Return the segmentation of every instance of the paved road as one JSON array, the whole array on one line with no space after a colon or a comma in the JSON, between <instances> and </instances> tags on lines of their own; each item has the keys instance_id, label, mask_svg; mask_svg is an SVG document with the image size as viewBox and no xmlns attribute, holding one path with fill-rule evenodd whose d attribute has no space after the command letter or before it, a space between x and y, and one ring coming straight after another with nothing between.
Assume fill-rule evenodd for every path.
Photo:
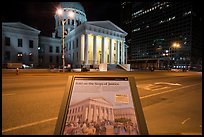
<instances>
[{"instance_id":1,"label":"paved road","mask_svg":"<svg viewBox=\"0 0 204 137\"><path fill-rule=\"evenodd\" d=\"M59 110L66 84L69 75L103 75L127 75L135 77L138 90L141 100L148 129L150 134L201 134L202 132L202 73L198 72L185 72L187 73L179 72L131 72L127 73L123 72L119 73L114 72L100 73L93 72L91 73L64 73L66 74L58 73L26 73L16 76L13 74L3 74L2 81L2 134L53 134Z\"/></svg>"}]
</instances>

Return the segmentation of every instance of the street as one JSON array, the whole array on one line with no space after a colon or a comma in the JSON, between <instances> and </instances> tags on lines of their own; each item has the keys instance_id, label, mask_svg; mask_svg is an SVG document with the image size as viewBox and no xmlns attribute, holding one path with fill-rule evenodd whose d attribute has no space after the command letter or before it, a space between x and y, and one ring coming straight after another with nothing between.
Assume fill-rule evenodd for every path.
<instances>
[{"instance_id":1,"label":"street","mask_svg":"<svg viewBox=\"0 0 204 137\"><path fill-rule=\"evenodd\" d=\"M64 73L24 73L17 76L14 74L2 74L2 134L9 135L19 135L26 134L33 135L48 134L53 135L62 99L64 93L68 75L95 75L102 76L106 75L119 76L131 76L135 77L137 86L149 133L150 134L163 134L167 135L172 134L202 134L202 72L178 72L156 71L154 72L122 72L118 73L114 72L102 72Z\"/></svg>"}]
</instances>

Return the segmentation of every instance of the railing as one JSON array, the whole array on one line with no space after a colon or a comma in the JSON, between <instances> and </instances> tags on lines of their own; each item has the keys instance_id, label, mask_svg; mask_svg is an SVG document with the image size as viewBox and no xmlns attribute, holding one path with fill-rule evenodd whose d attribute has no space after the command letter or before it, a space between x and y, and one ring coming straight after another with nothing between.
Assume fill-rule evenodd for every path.
<instances>
[{"instance_id":1,"label":"railing","mask_svg":"<svg viewBox=\"0 0 204 137\"><path fill-rule=\"evenodd\" d=\"M118 64L118 66L119 66L127 71L130 71L130 64Z\"/></svg>"}]
</instances>

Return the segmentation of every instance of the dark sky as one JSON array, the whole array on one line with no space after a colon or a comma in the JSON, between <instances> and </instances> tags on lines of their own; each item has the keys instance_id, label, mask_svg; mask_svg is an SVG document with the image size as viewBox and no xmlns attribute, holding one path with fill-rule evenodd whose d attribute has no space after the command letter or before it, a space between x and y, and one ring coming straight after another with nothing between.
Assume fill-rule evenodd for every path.
<instances>
[{"instance_id":1,"label":"dark sky","mask_svg":"<svg viewBox=\"0 0 204 137\"><path fill-rule=\"evenodd\" d=\"M10 1L5 1L3 5L2 14L2 22L20 22L25 23L25 24L40 30L41 31L41 35L50 36L53 31L54 33L54 24L55 22L54 17L56 9L59 4L59 2L30 2L12 1L12 5ZM106 1L102 2L84 1L79 2L81 3L85 10L86 16L88 21L96 21L109 20L116 24L116 25L120 26L120 2L110 2Z\"/></svg>"}]
</instances>

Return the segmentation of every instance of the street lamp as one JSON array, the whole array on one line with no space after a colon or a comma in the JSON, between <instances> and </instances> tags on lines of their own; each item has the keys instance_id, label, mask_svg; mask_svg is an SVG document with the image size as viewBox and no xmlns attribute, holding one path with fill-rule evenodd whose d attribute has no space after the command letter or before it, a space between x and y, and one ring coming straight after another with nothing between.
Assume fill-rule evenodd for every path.
<instances>
[{"instance_id":1,"label":"street lamp","mask_svg":"<svg viewBox=\"0 0 204 137\"><path fill-rule=\"evenodd\" d=\"M169 59L168 64L168 68L169 68L171 57L171 51L170 53L171 49L175 49L180 48L180 44L178 42L174 42L169 48L168 53Z\"/></svg>"},{"instance_id":2,"label":"street lamp","mask_svg":"<svg viewBox=\"0 0 204 137\"><path fill-rule=\"evenodd\" d=\"M66 23L66 19L62 19L64 18L62 17L61 22L62 20L62 58L63 72L65 72L64 68L65 64L65 59L64 55L65 57L64 52L65 52L64 49L65 51L64 42L64 37L65 39L64 35L65 31L64 33L64 24ZM57 9L56 14L60 16L63 16L63 13L64 15L63 9ZM68 10L68 17L73 18L74 16L74 12L70 10L69 12ZM68 32L67 33L68 35Z\"/></svg>"}]
</instances>

